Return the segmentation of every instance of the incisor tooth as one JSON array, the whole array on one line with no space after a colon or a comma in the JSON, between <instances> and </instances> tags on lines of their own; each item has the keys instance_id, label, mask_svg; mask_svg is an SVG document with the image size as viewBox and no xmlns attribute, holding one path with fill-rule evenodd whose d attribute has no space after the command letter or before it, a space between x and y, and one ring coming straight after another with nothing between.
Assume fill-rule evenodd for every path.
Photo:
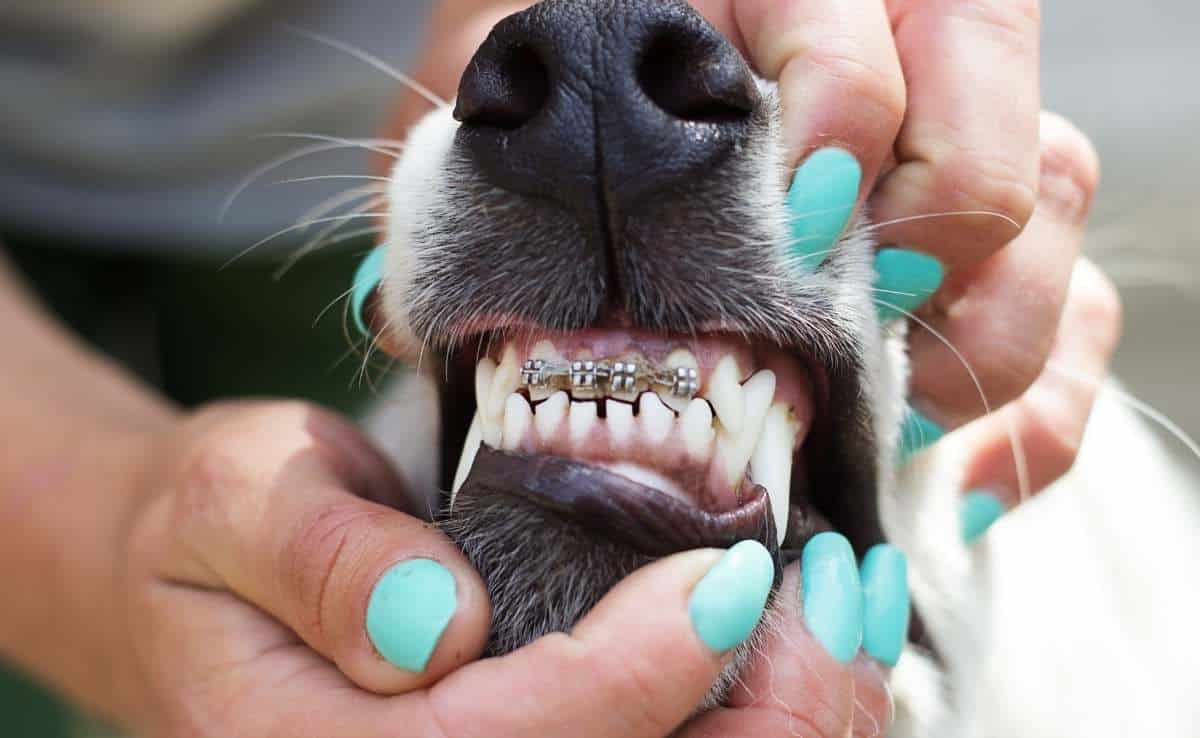
<instances>
[{"instance_id":1,"label":"incisor tooth","mask_svg":"<svg viewBox=\"0 0 1200 738\"><path fill-rule=\"evenodd\" d=\"M569 431L572 444L578 445L585 441L598 421L598 407L596 403L591 401L572 402L569 411Z\"/></svg>"},{"instance_id":2,"label":"incisor tooth","mask_svg":"<svg viewBox=\"0 0 1200 738\"><path fill-rule=\"evenodd\" d=\"M482 441L482 423L479 413L476 413L469 429L456 472L452 489L450 505L452 510L458 492L467 478L472 467Z\"/></svg>"},{"instance_id":3,"label":"incisor tooth","mask_svg":"<svg viewBox=\"0 0 1200 738\"><path fill-rule=\"evenodd\" d=\"M721 425L731 434L735 436L740 433L743 423L745 399L743 389L740 384L741 374L734 356L725 356L717 364L703 389L702 396L709 400Z\"/></svg>"},{"instance_id":4,"label":"incisor tooth","mask_svg":"<svg viewBox=\"0 0 1200 738\"><path fill-rule=\"evenodd\" d=\"M533 422L533 413L527 400L518 393L512 393L507 398L504 412L503 435L502 443L505 450L515 450L528 432Z\"/></svg>"},{"instance_id":5,"label":"incisor tooth","mask_svg":"<svg viewBox=\"0 0 1200 738\"><path fill-rule=\"evenodd\" d=\"M521 364L516 352L512 346L507 346L503 354L502 359L495 372L489 394L488 416L497 421L501 421L505 404L509 395L516 391L519 385Z\"/></svg>"},{"instance_id":6,"label":"incisor tooth","mask_svg":"<svg viewBox=\"0 0 1200 738\"><path fill-rule=\"evenodd\" d=\"M559 435L561 426L567 415L570 403L568 394L564 391L559 391L537 406L534 418L535 426L540 438L547 442Z\"/></svg>"},{"instance_id":7,"label":"incisor tooth","mask_svg":"<svg viewBox=\"0 0 1200 738\"><path fill-rule=\"evenodd\" d=\"M639 402L639 421L644 435L651 443L660 443L665 440L670 432L675 419L674 415L663 403L655 393L649 392L641 394Z\"/></svg>"},{"instance_id":8,"label":"incisor tooth","mask_svg":"<svg viewBox=\"0 0 1200 738\"><path fill-rule=\"evenodd\" d=\"M715 435L712 411L708 403L702 399L695 399L690 402L680 420L685 449L690 457L695 460L703 461L711 457L712 445Z\"/></svg>"},{"instance_id":9,"label":"incisor tooth","mask_svg":"<svg viewBox=\"0 0 1200 738\"><path fill-rule=\"evenodd\" d=\"M683 367L698 369L699 364L695 356L688 350L684 348L677 348L667 356L664 363L667 368L672 370ZM664 391L662 399L669 407L679 413L684 412L691 398L679 397Z\"/></svg>"},{"instance_id":10,"label":"incisor tooth","mask_svg":"<svg viewBox=\"0 0 1200 738\"><path fill-rule=\"evenodd\" d=\"M540 359L552 363L560 363L562 358L553 343L544 339L537 342L529 352L529 359ZM539 401L548 398L554 390L548 385L528 387L529 396L532 401Z\"/></svg>"},{"instance_id":11,"label":"incisor tooth","mask_svg":"<svg viewBox=\"0 0 1200 738\"><path fill-rule=\"evenodd\" d=\"M760 435L763 421L773 399L776 381L774 373L769 370L763 370L754 374L742 387L745 402L742 429L735 435L722 431L718 436L718 447L726 467L727 478L730 484L737 484L744 474Z\"/></svg>"},{"instance_id":12,"label":"incisor tooth","mask_svg":"<svg viewBox=\"0 0 1200 738\"><path fill-rule=\"evenodd\" d=\"M775 403L770 408L764 420L761 434L750 462L750 473L752 481L766 488L771 504L777 531L778 541L782 542L787 529L790 501L790 487L795 439L800 425L791 418L790 410L784 403Z\"/></svg>"},{"instance_id":13,"label":"incisor tooth","mask_svg":"<svg viewBox=\"0 0 1200 738\"><path fill-rule=\"evenodd\" d=\"M618 447L623 446L632 441L635 427L632 404L609 399L606 403L606 423L611 438Z\"/></svg>"}]
</instances>

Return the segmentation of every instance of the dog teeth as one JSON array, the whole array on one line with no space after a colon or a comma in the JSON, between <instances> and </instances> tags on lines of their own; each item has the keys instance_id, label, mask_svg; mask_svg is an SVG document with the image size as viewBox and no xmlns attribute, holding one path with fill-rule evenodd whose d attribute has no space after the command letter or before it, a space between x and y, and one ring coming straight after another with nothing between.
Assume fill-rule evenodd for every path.
<instances>
[{"instance_id":1,"label":"dog teeth","mask_svg":"<svg viewBox=\"0 0 1200 738\"><path fill-rule=\"evenodd\" d=\"M453 484L450 504L452 509L457 493L465 482L474 463L477 454L482 442L482 420L477 412L471 424L456 472Z\"/></svg>"},{"instance_id":2,"label":"dog teeth","mask_svg":"<svg viewBox=\"0 0 1200 738\"><path fill-rule=\"evenodd\" d=\"M534 421L537 432L542 441L549 442L559 434L562 424L566 419L571 404L568 394L564 391L557 391L546 400L537 406Z\"/></svg>"},{"instance_id":3,"label":"dog teeth","mask_svg":"<svg viewBox=\"0 0 1200 738\"><path fill-rule=\"evenodd\" d=\"M635 422L633 412L633 408L631 404L614 400L606 400L606 421L610 436L616 446L622 447L632 441L635 429Z\"/></svg>"},{"instance_id":4,"label":"dog teeth","mask_svg":"<svg viewBox=\"0 0 1200 738\"><path fill-rule=\"evenodd\" d=\"M763 422L773 399L776 381L774 372L766 369L754 374L742 387L745 402L741 430L737 433L732 433L725 429L721 429L717 437L717 444L720 457L725 466L727 480L730 485L737 485L744 475L752 454L760 436Z\"/></svg>"},{"instance_id":5,"label":"dog teeth","mask_svg":"<svg viewBox=\"0 0 1200 738\"><path fill-rule=\"evenodd\" d=\"M725 356L717 364L706 383L703 395L710 403L723 428L736 437L741 431L745 409L745 402L743 389L739 382L742 375L734 356Z\"/></svg>"},{"instance_id":6,"label":"dog teeth","mask_svg":"<svg viewBox=\"0 0 1200 738\"><path fill-rule=\"evenodd\" d=\"M598 422L598 408L597 403L589 400L584 402L571 402L568 421L570 441L575 446L582 446Z\"/></svg>"},{"instance_id":7,"label":"dog teeth","mask_svg":"<svg viewBox=\"0 0 1200 738\"><path fill-rule=\"evenodd\" d=\"M552 364L562 363L563 359L551 341L541 340L534 345L529 353L529 359L534 360L540 360ZM531 386L528 388L531 401L536 402L548 398L553 392L553 388L546 386Z\"/></svg>"},{"instance_id":8,"label":"dog teeth","mask_svg":"<svg viewBox=\"0 0 1200 738\"><path fill-rule=\"evenodd\" d=\"M688 349L679 348L672 351L666 358L664 362L665 367L673 371L681 369L699 370L699 364L696 358ZM692 398L692 394L676 394L672 392L665 392L662 398L666 405L678 413L684 412Z\"/></svg>"},{"instance_id":9,"label":"dog teeth","mask_svg":"<svg viewBox=\"0 0 1200 738\"><path fill-rule=\"evenodd\" d=\"M639 421L644 437L651 443L659 444L665 441L670 433L675 421L675 416L658 395L653 393L644 393L639 400Z\"/></svg>"},{"instance_id":10,"label":"dog teeth","mask_svg":"<svg viewBox=\"0 0 1200 738\"><path fill-rule=\"evenodd\" d=\"M691 401L681 417L680 422L685 449L689 457L697 461L703 461L710 458L715 434L713 427L713 414L708 402L702 399L696 399Z\"/></svg>"},{"instance_id":11,"label":"dog teeth","mask_svg":"<svg viewBox=\"0 0 1200 738\"><path fill-rule=\"evenodd\" d=\"M516 450L528 432L534 421L533 413L528 401L521 394L513 393L508 396L505 406L504 415L502 446L504 450Z\"/></svg>"},{"instance_id":12,"label":"dog teeth","mask_svg":"<svg viewBox=\"0 0 1200 738\"><path fill-rule=\"evenodd\" d=\"M504 351L501 361L494 374L488 398L489 405L487 414L490 420L500 421L508 396L518 389L520 382L521 362L518 358L517 352L512 346L508 346Z\"/></svg>"},{"instance_id":13,"label":"dog teeth","mask_svg":"<svg viewBox=\"0 0 1200 738\"><path fill-rule=\"evenodd\" d=\"M480 430L482 441L492 448L498 448L501 442L503 417L499 414L492 414L490 398L497 368L496 362L489 358L485 358L478 362L475 377L475 390L477 410L477 418L480 423Z\"/></svg>"},{"instance_id":14,"label":"dog teeth","mask_svg":"<svg viewBox=\"0 0 1200 738\"><path fill-rule=\"evenodd\" d=\"M766 488L774 516L779 541L783 540L786 533L790 506L790 489L795 441L800 428L787 406L781 403L775 403L769 409L763 421L761 434L750 461L750 475L753 482Z\"/></svg>"}]
</instances>

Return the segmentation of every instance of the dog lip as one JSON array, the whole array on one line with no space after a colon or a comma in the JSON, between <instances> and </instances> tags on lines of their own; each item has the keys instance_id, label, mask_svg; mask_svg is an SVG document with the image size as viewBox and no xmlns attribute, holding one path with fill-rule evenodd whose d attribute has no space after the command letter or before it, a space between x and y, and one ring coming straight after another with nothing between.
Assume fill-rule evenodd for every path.
<instances>
[{"instance_id":1,"label":"dog lip","mask_svg":"<svg viewBox=\"0 0 1200 738\"><path fill-rule=\"evenodd\" d=\"M547 510L613 542L623 544L645 555L660 556L706 547L727 548L742 540L755 539L775 553L779 548L769 498L761 485L751 488L743 505L722 513L704 511L660 491L594 465L557 456L524 454L493 449L481 446L469 476L458 494L460 498L502 496Z\"/></svg>"}]
</instances>

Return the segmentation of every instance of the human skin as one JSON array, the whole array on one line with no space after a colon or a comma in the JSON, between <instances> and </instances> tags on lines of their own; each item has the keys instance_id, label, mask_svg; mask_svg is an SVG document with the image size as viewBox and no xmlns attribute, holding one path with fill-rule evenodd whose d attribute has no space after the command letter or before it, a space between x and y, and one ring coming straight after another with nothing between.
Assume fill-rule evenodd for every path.
<instances>
[{"instance_id":1,"label":"human skin","mask_svg":"<svg viewBox=\"0 0 1200 738\"><path fill-rule=\"evenodd\" d=\"M666 735L705 691L722 659L702 649L684 614L687 592L718 556L713 552L684 553L629 578L576 632L553 637L504 659L471 664L483 645L489 614L482 584L458 552L442 535L401 511L403 480L348 422L302 403L232 403L183 412L80 344L39 308L13 275L0 266L0 341L11 349L0 356L0 583L13 595L0 610L0 653L79 702L111 718L156 735L392 735L400 724L453 733L454 721L468 720L488 734L630 736L629 725L644 725L647 736ZM957 262L928 314L942 330L964 336L1032 293L1042 305L1034 343L1009 353L1001 340L973 361L977 369L995 360L1015 402L1008 406L1024 439L1060 438L1035 465L1035 478L1049 481L1069 464L1092 401L1091 392L1041 372L1051 350L1068 369L1102 374L1119 326L1119 312L1108 284L1076 256L1096 178L1087 141L1061 120L1043 117L1032 147L1041 198L1019 239ZM787 639L774 639L746 678L766 680L765 665L821 676L822 690L797 688L772 709L745 700L705 718L696 730L735 726L749 734L770 735L780 727L781 710L830 737L887 723L887 703L878 666L862 659L847 665L832 663L807 635L796 611L786 611ZM375 654L363 629L363 612L375 580L392 563L417 556L435 558L454 573L460 605L425 672L413 674L394 669ZM515 8L492 3L446 2L438 12L420 79L443 95L452 95L459 70L493 21ZM997 419L979 423L979 483L1001 484L1009 469ZM750 23L765 3L713 4L702 8L748 50L758 49ZM664 603L661 622L641 623L645 602ZM1037 272L1031 255L1051 253L1064 265ZM557 706L513 714L513 701ZM798 161L813 145L800 134L795 145ZM586 685L566 677L583 669L591 676ZM787 53L802 59L811 50L802 43ZM904 233L906 245L919 246L918 233ZM786 585L794 593L798 574L791 570ZM406 101L409 120L422 110ZM814 704L841 706L820 713Z\"/></svg>"}]
</instances>

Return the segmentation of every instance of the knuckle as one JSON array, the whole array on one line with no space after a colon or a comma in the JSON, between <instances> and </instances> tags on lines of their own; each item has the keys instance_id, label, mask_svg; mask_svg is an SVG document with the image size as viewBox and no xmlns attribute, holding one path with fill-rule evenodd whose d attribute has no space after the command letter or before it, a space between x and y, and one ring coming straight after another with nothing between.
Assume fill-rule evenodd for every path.
<instances>
[{"instance_id":1,"label":"knuckle","mask_svg":"<svg viewBox=\"0 0 1200 738\"><path fill-rule=\"evenodd\" d=\"M301 521L285 541L277 555L281 582L287 591L294 592L297 602L296 627L318 639L323 645L337 642L329 615L345 604L347 592L353 585L362 560L360 554L369 535L364 535L364 524L380 513L363 509L361 505L349 503L320 509Z\"/></svg>"},{"instance_id":2,"label":"knuckle","mask_svg":"<svg viewBox=\"0 0 1200 738\"><path fill-rule=\"evenodd\" d=\"M990 32L990 36L1008 40L1018 48L1022 49L1035 47L1038 42L1041 21L1040 2L1036 0L967 0L953 4L959 15L976 23Z\"/></svg>"},{"instance_id":3,"label":"knuckle","mask_svg":"<svg viewBox=\"0 0 1200 738\"><path fill-rule=\"evenodd\" d=\"M1079 413L1076 409L1063 413L1059 403L1049 403L1045 405L1035 405L1027 410L1025 421L1026 437L1036 451L1039 472L1048 479L1056 479L1066 474L1074 464L1081 447L1088 413Z\"/></svg>"},{"instance_id":4,"label":"knuckle","mask_svg":"<svg viewBox=\"0 0 1200 738\"><path fill-rule=\"evenodd\" d=\"M963 222L987 244L998 247L1014 239L1027 224L1035 208L1037 199L1036 173L1026 171L1020 162L986 152L960 147L946 149L933 157L931 163L934 170L935 190L942 202L953 203L952 209L976 213Z\"/></svg>"},{"instance_id":5,"label":"knuckle","mask_svg":"<svg viewBox=\"0 0 1200 738\"><path fill-rule=\"evenodd\" d=\"M1085 258L1076 263L1069 294L1067 310L1073 314L1072 321L1076 325L1086 327L1102 352L1108 354L1114 350L1122 332L1124 313L1123 304L1117 289L1110 279L1097 267Z\"/></svg>"},{"instance_id":6,"label":"knuckle","mask_svg":"<svg viewBox=\"0 0 1200 738\"><path fill-rule=\"evenodd\" d=\"M1039 183L1039 204L1053 209L1055 213L1073 223L1082 222L1088 215L1099 184L1100 174L1099 158L1093 145L1086 135L1061 116L1044 112L1040 128L1041 141Z\"/></svg>"},{"instance_id":7,"label":"knuckle","mask_svg":"<svg viewBox=\"0 0 1200 738\"><path fill-rule=\"evenodd\" d=\"M827 47L811 49L803 58L803 65L821 69L824 74L837 81L847 100L853 100L856 106L872 108L872 114L877 122L898 128L905 115L907 104L905 84L899 69L865 61L862 54L847 50Z\"/></svg>"}]
</instances>

